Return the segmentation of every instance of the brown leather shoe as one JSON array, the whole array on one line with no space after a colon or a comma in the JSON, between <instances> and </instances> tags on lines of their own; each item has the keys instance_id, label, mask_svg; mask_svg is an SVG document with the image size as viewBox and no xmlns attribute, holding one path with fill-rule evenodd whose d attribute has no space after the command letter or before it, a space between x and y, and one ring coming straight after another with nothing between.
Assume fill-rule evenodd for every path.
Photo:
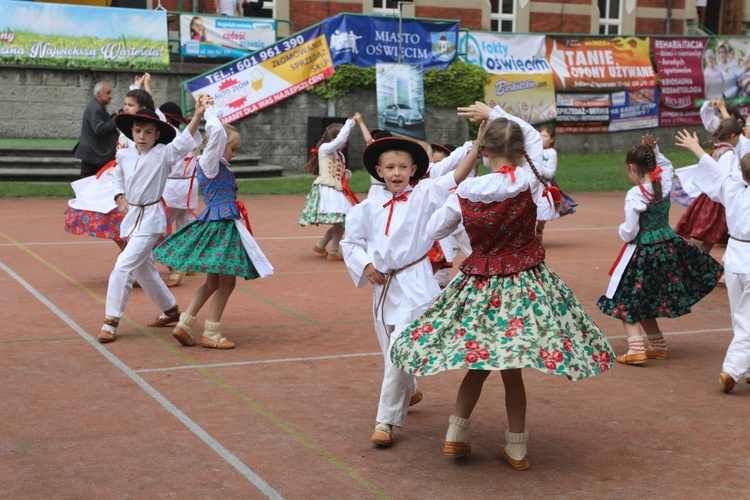
<instances>
[{"instance_id":1,"label":"brown leather shoe","mask_svg":"<svg viewBox=\"0 0 750 500\"><path fill-rule=\"evenodd\" d=\"M110 343L115 341L116 339L116 333L112 333L107 330L102 329L98 335L98 341L101 343Z\"/></svg>"},{"instance_id":2,"label":"brown leather shoe","mask_svg":"<svg viewBox=\"0 0 750 500\"><path fill-rule=\"evenodd\" d=\"M153 322L147 324L148 327L163 327L168 326L179 321L181 312L178 306L176 306L171 309L163 313L167 316L165 317L158 316Z\"/></svg>"},{"instance_id":3,"label":"brown leather shoe","mask_svg":"<svg viewBox=\"0 0 750 500\"><path fill-rule=\"evenodd\" d=\"M504 459L515 469L521 471L529 469L529 464L525 457L523 459L519 460L512 459L506 452L504 447L500 446L500 453L503 459Z\"/></svg>"},{"instance_id":4,"label":"brown leather shoe","mask_svg":"<svg viewBox=\"0 0 750 500\"><path fill-rule=\"evenodd\" d=\"M313 246L313 251L318 254L324 256L326 256L327 253L324 247L323 249L320 248L316 245Z\"/></svg>"},{"instance_id":5,"label":"brown leather shoe","mask_svg":"<svg viewBox=\"0 0 750 500\"><path fill-rule=\"evenodd\" d=\"M620 355L616 356L617 363L633 365L645 363L647 361L648 357L646 352L642 352L638 353Z\"/></svg>"},{"instance_id":6,"label":"brown leather shoe","mask_svg":"<svg viewBox=\"0 0 750 500\"><path fill-rule=\"evenodd\" d=\"M413 395L410 399L409 406L413 406L417 404L422 401L423 397L423 395L419 389L416 394Z\"/></svg>"},{"instance_id":7,"label":"brown leather shoe","mask_svg":"<svg viewBox=\"0 0 750 500\"><path fill-rule=\"evenodd\" d=\"M116 333L109 332L108 330L102 329L98 335L98 341L101 343L110 343L116 341ZM120 320L117 318L105 317L104 322L103 320L104 325L111 326L117 328Z\"/></svg>"},{"instance_id":8,"label":"brown leather shoe","mask_svg":"<svg viewBox=\"0 0 750 500\"><path fill-rule=\"evenodd\" d=\"M719 380L720 385L724 393L730 393L733 389L735 385L735 381L729 374L725 372L721 372Z\"/></svg>"},{"instance_id":9,"label":"brown leather shoe","mask_svg":"<svg viewBox=\"0 0 750 500\"><path fill-rule=\"evenodd\" d=\"M208 348L221 349L232 349L235 347L235 343L232 342L223 337L218 340L218 341L202 335L201 342L201 346Z\"/></svg>"},{"instance_id":10,"label":"brown leather shoe","mask_svg":"<svg viewBox=\"0 0 750 500\"><path fill-rule=\"evenodd\" d=\"M344 259L343 255L339 253L330 253L330 252L326 255L326 259L329 261L343 261Z\"/></svg>"},{"instance_id":11,"label":"brown leather shoe","mask_svg":"<svg viewBox=\"0 0 750 500\"><path fill-rule=\"evenodd\" d=\"M650 348L650 347L646 349L647 358L652 359L662 359L664 360L669 359L670 355L668 349L664 349Z\"/></svg>"},{"instance_id":12,"label":"brown leather shoe","mask_svg":"<svg viewBox=\"0 0 750 500\"><path fill-rule=\"evenodd\" d=\"M193 346L197 345L195 339L186 331L180 326L176 326L172 332L173 337L178 340L179 343L184 346Z\"/></svg>"},{"instance_id":13,"label":"brown leather shoe","mask_svg":"<svg viewBox=\"0 0 750 500\"><path fill-rule=\"evenodd\" d=\"M392 430L392 426L385 424L377 424L374 432L371 437L371 442L376 445L385 447L389 447L393 443Z\"/></svg>"},{"instance_id":14,"label":"brown leather shoe","mask_svg":"<svg viewBox=\"0 0 750 500\"><path fill-rule=\"evenodd\" d=\"M166 284L167 287L174 287L179 285L184 277L185 277L186 273L177 271L174 271L169 274Z\"/></svg>"},{"instance_id":15,"label":"brown leather shoe","mask_svg":"<svg viewBox=\"0 0 750 500\"><path fill-rule=\"evenodd\" d=\"M453 457L457 457L469 455L471 452L471 447L469 443L459 442L453 442L446 441L444 444L444 455Z\"/></svg>"}]
</instances>

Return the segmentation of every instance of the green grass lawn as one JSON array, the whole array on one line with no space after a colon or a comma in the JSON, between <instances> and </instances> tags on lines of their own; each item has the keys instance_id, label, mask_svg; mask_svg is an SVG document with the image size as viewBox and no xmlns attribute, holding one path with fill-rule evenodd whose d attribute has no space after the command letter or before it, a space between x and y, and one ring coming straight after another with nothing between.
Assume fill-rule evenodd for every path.
<instances>
[{"instance_id":1,"label":"green grass lawn","mask_svg":"<svg viewBox=\"0 0 750 500\"><path fill-rule=\"evenodd\" d=\"M623 154L592 154L560 155L556 179L564 191L571 193L589 191L624 191L633 186L627 177ZM248 195L296 194L305 194L310 191L314 177L303 175L292 175L285 177L277 178L238 180L239 194ZM40 183L0 182L0 197L57 197L72 198L74 193L68 183ZM370 186L369 174L361 168L354 172L350 185L355 193L366 193ZM686 151L668 153L668 157L677 168L697 163L693 154ZM483 174L487 170L482 167L479 172Z\"/></svg>"}]
</instances>

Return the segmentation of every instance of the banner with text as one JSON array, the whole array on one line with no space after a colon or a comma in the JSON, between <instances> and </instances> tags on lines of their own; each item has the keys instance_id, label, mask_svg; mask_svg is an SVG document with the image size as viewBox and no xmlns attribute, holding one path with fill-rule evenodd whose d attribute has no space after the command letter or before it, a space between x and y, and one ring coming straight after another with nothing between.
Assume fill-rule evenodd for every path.
<instances>
[{"instance_id":1,"label":"banner with text","mask_svg":"<svg viewBox=\"0 0 750 500\"><path fill-rule=\"evenodd\" d=\"M555 89L559 91L611 91L625 89L631 90L645 88L652 88L656 86L656 78L649 54L649 38L630 37L598 38L575 37L571 38L547 37L547 53L550 65L554 74Z\"/></svg>"},{"instance_id":2,"label":"banner with text","mask_svg":"<svg viewBox=\"0 0 750 500\"><path fill-rule=\"evenodd\" d=\"M168 35L166 11L95 7L59 4L7 1L3 1L0 28L0 62L7 64L84 67L89 68L125 68L135 70L160 70L169 69Z\"/></svg>"},{"instance_id":3,"label":"banner with text","mask_svg":"<svg viewBox=\"0 0 750 500\"><path fill-rule=\"evenodd\" d=\"M480 66L490 74L491 81L485 89L485 101L489 103L494 102L510 113L532 123L540 123L552 120L556 116L554 86L552 71L546 59L545 35L513 35L472 31L467 33L462 32L459 41L459 51L467 55L461 57L464 61Z\"/></svg>"},{"instance_id":4,"label":"banner with text","mask_svg":"<svg viewBox=\"0 0 750 500\"><path fill-rule=\"evenodd\" d=\"M556 129L557 133L575 133L614 132L658 127L658 92L656 88L638 90L591 94L569 93L558 92L556 96L557 110Z\"/></svg>"},{"instance_id":5,"label":"banner with text","mask_svg":"<svg viewBox=\"0 0 750 500\"><path fill-rule=\"evenodd\" d=\"M393 18L358 16L341 14L323 21L334 66L347 63L362 67L373 67L379 62L411 64L421 64L425 69L436 68L446 68L455 57L459 22L434 23L410 20L402 20L401 25L401 34L399 38L399 19ZM399 48L402 56L399 62Z\"/></svg>"},{"instance_id":6,"label":"banner with text","mask_svg":"<svg viewBox=\"0 0 750 500\"><path fill-rule=\"evenodd\" d=\"M698 108L694 104L695 100L703 97L706 93L705 82L702 60L706 46L707 38L652 38L651 47L660 81L661 90L660 105L660 126L689 126L701 124Z\"/></svg>"},{"instance_id":7,"label":"banner with text","mask_svg":"<svg viewBox=\"0 0 750 500\"><path fill-rule=\"evenodd\" d=\"M180 40L181 54L185 56L215 58L238 58L271 45L276 41L275 20L251 19L223 16L219 17L184 15L180 15Z\"/></svg>"},{"instance_id":8,"label":"banner with text","mask_svg":"<svg viewBox=\"0 0 750 500\"><path fill-rule=\"evenodd\" d=\"M283 100L331 76L334 72L326 38L322 26L318 25L298 33L267 48L224 66L212 73L200 76L186 82L188 89L196 99L203 93L214 98L215 104L223 113L222 121L226 123L233 122Z\"/></svg>"}]
</instances>

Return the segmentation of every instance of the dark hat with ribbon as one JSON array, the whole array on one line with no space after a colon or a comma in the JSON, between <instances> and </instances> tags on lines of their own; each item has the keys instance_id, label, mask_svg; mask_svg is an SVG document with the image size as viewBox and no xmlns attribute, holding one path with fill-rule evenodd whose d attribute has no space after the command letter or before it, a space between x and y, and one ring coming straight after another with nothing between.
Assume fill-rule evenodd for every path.
<instances>
[{"instance_id":1,"label":"dark hat with ribbon","mask_svg":"<svg viewBox=\"0 0 750 500\"><path fill-rule=\"evenodd\" d=\"M434 142L429 144L432 147L433 151L439 151L443 152L446 156L448 156L455 150L455 146L453 146L449 144L443 144Z\"/></svg>"},{"instance_id":2,"label":"dark hat with ribbon","mask_svg":"<svg viewBox=\"0 0 750 500\"><path fill-rule=\"evenodd\" d=\"M158 138L155 144L169 144L176 136L176 131L173 126L161 120L158 115L154 111L147 109L142 109L133 114L129 114L125 113L116 115L115 120L117 128L129 139L133 141L132 129L135 122L143 123L153 123L160 133Z\"/></svg>"},{"instance_id":3,"label":"dark hat with ribbon","mask_svg":"<svg viewBox=\"0 0 750 500\"><path fill-rule=\"evenodd\" d=\"M363 153L363 162L367 170L373 177L381 182L386 182L376 171L381 155L386 152L391 151L404 151L411 155L413 163L417 165L415 173L410 179L411 182L421 179L428 170L429 160L427 153L423 147L418 143L412 140L396 137L383 137L372 142L366 147Z\"/></svg>"},{"instance_id":4,"label":"dark hat with ribbon","mask_svg":"<svg viewBox=\"0 0 750 500\"><path fill-rule=\"evenodd\" d=\"M167 118L184 124L188 124L190 120L183 115L181 107L177 104L173 102L165 102L158 108Z\"/></svg>"}]
</instances>

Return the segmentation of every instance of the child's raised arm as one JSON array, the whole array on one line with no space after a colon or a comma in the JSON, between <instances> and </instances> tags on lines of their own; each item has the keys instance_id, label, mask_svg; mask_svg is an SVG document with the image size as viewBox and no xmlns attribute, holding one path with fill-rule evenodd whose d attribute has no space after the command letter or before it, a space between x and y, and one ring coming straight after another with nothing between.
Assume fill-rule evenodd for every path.
<instances>
[{"instance_id":1,"label":"child's raised arm","mask_svg":"<svg viewBox=\"0 0 750 500\"><path fill-rule=\"evenodd\" d=\"M686 149L694 153L699 160L703 155L707 154L700 145L700 142L696 132L691 136L687 129L682 131L678 131L675 137L676 140L675 145Z\"/></svg>"},{"instance_id":2,"label":"child's raised arm","mask_svg":"<svg viewBox=\"0 0 750 500\"><path fill-rule=\"evenodd\" d=\"M355 121L350 117L345 123L336 137L332 141L321 144L318 150L318 156L332 156L347 143L349 135L355 123Z\"/></svg>"},{"instance_id":3,"label":"child's raised arm","mask_svg":"<svg viewBox=\"0 0 750 500\"><path fill-rule=\"evenodd\" d=\"M481 144L485 134L487 126L485 121L481 121L476 141L471 146L471 147L463 158L454 172L454 179L457 185L467 178L476 163L479 153Z\"/></svg>"},{"instance_id":4,"label":"child's raised arm","mask_svg":"<svg viewBox=\"0 0 750 500\"><path fill-rule=\"evenodd\" d=\"M370 144L374 140L360 113L356 112L352 119L359 125L359 126L366 144Z\"/></svg>"}]
</instances>

